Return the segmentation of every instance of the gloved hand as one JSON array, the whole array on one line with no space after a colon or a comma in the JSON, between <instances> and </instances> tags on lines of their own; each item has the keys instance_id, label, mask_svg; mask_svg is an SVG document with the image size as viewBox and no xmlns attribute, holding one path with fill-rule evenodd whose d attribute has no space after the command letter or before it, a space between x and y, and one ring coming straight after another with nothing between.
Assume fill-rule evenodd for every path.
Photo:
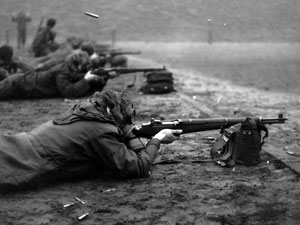
<instances>
[{"instance_id":1,"label":"gloved hand","mask_svg":"<svg viewBox=\"0 0 300 225\"><path fill-rule=\"evenodd\" d=\"M85 74L84 78L86 81L91 82L97 80L97 78L98 76L94 74L91 73L91 71L89 71Z\"/></svg>"}]
</instances>

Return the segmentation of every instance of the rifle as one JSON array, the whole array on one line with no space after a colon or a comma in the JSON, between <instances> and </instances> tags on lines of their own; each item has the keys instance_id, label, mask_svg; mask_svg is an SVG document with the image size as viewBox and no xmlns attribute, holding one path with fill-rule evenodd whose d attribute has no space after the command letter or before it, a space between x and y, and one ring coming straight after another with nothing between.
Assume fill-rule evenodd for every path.
<instances>
[{"instance_id":1,"label":"rifle","mask_svg":"<svg viewBox=\"0 0 300 225\"><path fill-rule=\"evenodd\" d=\"M189 119L183 120L179 119L170 121L164 121L152 119L149 123L146 123L139 126L135 126L132 131L137 137L141 137L150 139L156 134L160 131L164 129L179 129L183 131L182 134L220 129L224 129L236 124L244 122L246 120L246 116L242 118L222 118L200 119ZM263 124L275 124L279 123L280 124L285 122L289 118L283 116L283 114L279 114L277 118L267 118L255 117L254 120Z\"/></svg>"},{"instance_id":2,"label":"rifle","mask_svg":"<svg viewBox=\"0 0 300 225\"><path fill-rule=\"evenodd\" d=\"M112 72L116 72L118 74L125 74L141 72L147 73L146 72L164 71L166 70L166 69L165 65L164 67L160 68L108 68L110 69L104 68L98 68L90 73L100 76L109 76L109 73Z\"/></svg>"},{"instance_id":3,"label":"rifle","mask_svg":"<svg viewBox=\"0 0 300 225\"><path fill-rule=\"evenodd\" d=\"M141 54L141 51L106 51L108 52L103 52L99 53L99 56L105 57L109 56L107 57L113 57L119 55L130 55Z\"/></svg>"},{"instance_id":4,"label":"rifle","mask_svg":"<svg viewBox=\"0 0 300 225\"><path fill-rule=\"evenodd\" d=\"M44 16L42 16L42 17L39 24L34 37L33 40L32 45L36 36L37 37L38 34L43 24L44 18Z\"/></svg>"},{"instance_id":5,"label":"rifle","mask_svg":"<svg viewBox=\"0 0 300 225\"><path fill-rule=\"evenodd\" d=\"M40 21L39 25L37 29L36 34L39 32L43 24L44 18L44 17L43 15Z\"/></svg>"}]
</instances>

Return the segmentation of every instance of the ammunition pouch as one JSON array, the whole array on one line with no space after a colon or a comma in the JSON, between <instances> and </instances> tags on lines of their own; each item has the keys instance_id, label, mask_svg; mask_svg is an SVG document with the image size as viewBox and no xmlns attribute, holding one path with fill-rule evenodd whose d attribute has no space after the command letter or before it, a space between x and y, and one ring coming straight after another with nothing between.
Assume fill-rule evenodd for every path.
<instances>
[{"instance_id":1,"label":"ammunition pouch","mask_svg":"<svg viewBox=\"0 0 300 225\"><path fill-rule=\"evenodd\" d=\"M169 93L175 91L174 87L173 78L173 74L169 71L155 71L145 75L146 77L146 83L145 85L141 87L139 91L145 94L160 94Z\"/></svg>"},{"instance_id":2,"label":"ammunition pouch","mask_svg":"<svg viewBox=\"0 0 300 225\"><path fill-rule=\"evenodd\" d=\"M263 143L264 145L264 140L268 135L268 129L262 124L250 118L248 118L243 122L235 125L221 131L221 135L220 136L212 147L210 152L213 160L218 164L222 166L228 167L232 167L238 164L249 166L253 166L257 165L262 161L260 156ZM266 134L262 138L261 131L262 131Z\"/></svg>"}]
</instances>

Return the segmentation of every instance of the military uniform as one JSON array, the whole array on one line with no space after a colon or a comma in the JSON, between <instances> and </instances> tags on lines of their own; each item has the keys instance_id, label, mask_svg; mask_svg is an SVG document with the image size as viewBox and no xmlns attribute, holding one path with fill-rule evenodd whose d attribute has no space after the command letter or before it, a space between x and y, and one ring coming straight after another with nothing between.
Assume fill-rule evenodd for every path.
<instances>
[{"instance_id":1,"label":"military uniform","mask_svg":"<svg viewBox=\"0 0 300 225\"><path fill-rule=\"evenodd\" d=\"M35 70L38 71L43 71L48 70L55 66L64 62L65 62L67 56L71 54L74 49L71 48L71 45L70 47L66 47L60 50L60 49L56 51L45 56L43 57L46 57L43 61L36 65ZM48 57L46 56L50 56Z\"/></svg>"},{"instance_id":2,"label":"military uniform","mask_svg":"<svg viewBox=\"0 0 300 225\"><path fill-rule=\"evenodd\" d=\"M44 56L58 49L59 47L59 46L55 41L54 43L55 33L48 28L47 27L43 27L41 28L40 28L33 41L32 45L32 49L34 53L35 57L39 57Z\"/></svg>"},{"instance_id":3,"label":"military uniform","mask_svg":"<svg viewBox=\"0 0 300 225\"><path fill-rule=\"evenodd\" d=\"M110 172L120 178L133 178L149 176L150 169L160 146L160 141L155 138L151 140L137 152L130 149L123 140L124 136L120 129L110 117L101 116L94 105L90 103L86 105L75 105L67 112L61 115L52 121L43 124L29 132L12 135L0 136L0 192L4 192L27 186L38 186L56 180L64 179L92 178L104 172Z\"/></svg>"},{"instance_id":4,"label":"military uniform","mask_svg":"<svg viewBox=\"0 0 300 225\"><path fill-rule=\"evenodd\" d=\"M47 70L56 65L65 62L66 57L74 52L74 50L79 49L80 46L83 41L83 39L79 37L71 37L67 38L66 42L61 44L57 50L48 54L48 55L36 58L33 63L37 71L40 71Z\"/></svg>"},{"instance_id":5,"label":"military uniform","mask_svg":"<svg viewBox=\"0 0 300 225\"><path fill-rule=\"evenodd\" d=\"M29 14L26 14L22 11L20 11L17 15L15 14L12 15L12 21L17 23L18 38L17 39L18 48L24 47L26 43L26 24L29 22L31 22L31 16L30 18Z\"/></svg>"},{"instance_id":6,"label":"military uniform","mask_svg":"<svg viewBox=\"0 0 300 225\"><path fill-rule=\"evenodd\" d=\"M9 68L12 62L13 56L13 48L9 45L2 45L0 48L0 81L6 78L9 74Z\"/></svg>"},{"instance_id":7,"label":"military uniform","mask_svg":"<svg viewBox=\"0 0 300 225\"><path fill-rule=\"evenodd\" d=\"M0 82L0 100L18 99L37 98L45 98L58 97L73 98L85 96L95 91L101 91L107 82L108 78L104 76L98 77L93 83L87 82L84 78L85 73L76 73L69 68L66 64L60 64L47 71L38 72L30 73L31 72L15 74L9 76L5 79Z\"/></svg>"}]
</instances>

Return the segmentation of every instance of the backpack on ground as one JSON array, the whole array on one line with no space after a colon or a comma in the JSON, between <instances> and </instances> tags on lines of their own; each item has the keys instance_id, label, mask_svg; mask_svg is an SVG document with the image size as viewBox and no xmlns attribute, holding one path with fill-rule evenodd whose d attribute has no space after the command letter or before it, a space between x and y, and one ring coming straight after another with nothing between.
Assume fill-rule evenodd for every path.
<instances>
[{"instance_id":1,"label":"backpack on ground","mask_svg":"<svg viewBox=\"0 0 300 225\"><path fill-rule=\"evenodd\" d=\"M176 90L174 88L173 78L173 74L169 71L156 71L154 72L148 73L144 76L146 76L146 84L140 88L140 91L145 94L158 94L169 93Z\"/></svg>"},{"instance_id":2,"label":"backpack on ground","mask_svg":"<svg viewBox=\"0 0 300 225\"><path fill-rule=\"evenodd\" d=\"M212 147L210 153L213 160L218 164L222 166L228 167L232 167L238 164L242 164L247 166L251 166L258 165L261 161L261 150L264 143L264 139L268 136L268 129L262 124L256 121L252 118L248 118L243 122L222 130L220 136ZM262 139L262 134L261 134L262 130L265 134Z\"/></svg>"}]
</instances>

